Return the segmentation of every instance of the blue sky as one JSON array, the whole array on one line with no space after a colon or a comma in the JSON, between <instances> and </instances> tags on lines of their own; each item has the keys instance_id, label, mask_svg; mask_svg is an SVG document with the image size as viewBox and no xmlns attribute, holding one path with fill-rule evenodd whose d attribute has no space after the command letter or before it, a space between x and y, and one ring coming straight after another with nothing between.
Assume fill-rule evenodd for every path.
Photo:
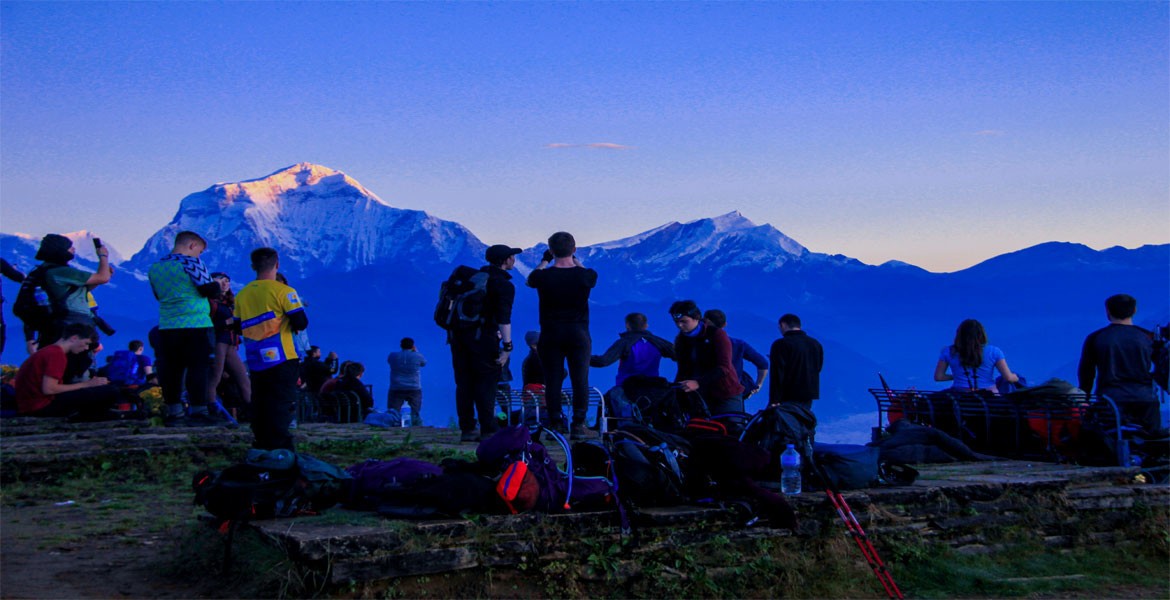
<instances>
[{"instance_id":1,"label":"blue sky","mask_svg":"<svg viewBox=\"0 0 1170 600\"><path fill-rule=\"evenodd\" d=\"M738 211L758 223L769 223L814 251L845 254L873 264L896 258L938 271L958 270L995 255L1051 240L1081 242L1097 248L1170 242L1170 13L1167 2L991 3L58 3L2 2L0 14L0 231L17 232L93 230L129 256L174 215L181 197L220 182L255 178L305 160L345 171L393 206L417 209L464 224L486 242L531 246L558 229L573 231L582 245L615 239L664 224Z\"/></svg>"}]
</instances>

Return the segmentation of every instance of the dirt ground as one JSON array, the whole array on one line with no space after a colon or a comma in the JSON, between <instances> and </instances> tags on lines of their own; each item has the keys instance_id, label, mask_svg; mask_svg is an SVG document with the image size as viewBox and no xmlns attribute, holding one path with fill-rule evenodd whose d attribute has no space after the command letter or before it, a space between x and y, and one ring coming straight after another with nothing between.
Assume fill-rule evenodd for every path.
<instances>
[{"instance_id":1,"label":"dirt ground","mask_svg":"<svg viewBox=\"0 0 1170 600\"><path fill-rule=\"evenodd\" d=\"M174 547L174 535L150 533L131 524L117 533L86 533L91 516L80 506L74 504L62 506L3 507L3 523L0 530L0 595L4 598L187 598L199 595L200 591L184 585L170 583L160 574Z\"/></svg>"}]
</instances>

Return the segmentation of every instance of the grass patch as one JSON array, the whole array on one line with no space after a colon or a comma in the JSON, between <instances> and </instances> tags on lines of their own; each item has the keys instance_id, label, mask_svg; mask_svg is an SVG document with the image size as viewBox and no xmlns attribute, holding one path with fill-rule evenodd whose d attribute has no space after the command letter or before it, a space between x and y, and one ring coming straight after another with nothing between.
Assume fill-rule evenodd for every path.
<instances>
[{"instance_id":1,"label":"grass patch","mask_svg":"<svg viewBox=\"0 0 1170 600\"><path fill-rule=\"evenodd\" d=\"M1089 593L1103 597L1114 595L1107 591L1126 588L1161 589L1159 597L1167 597L1170 587L1166 577L1166 558L1136 545L1109 548L1086 547L1057 551L1039 546L1021 547L990 555L962 555L945 548L936 550L919 561L894 566L896 579L903 590L913 590L913 596L931 598L994 597L1027 597Z\"/></svg>"}]
</instances>

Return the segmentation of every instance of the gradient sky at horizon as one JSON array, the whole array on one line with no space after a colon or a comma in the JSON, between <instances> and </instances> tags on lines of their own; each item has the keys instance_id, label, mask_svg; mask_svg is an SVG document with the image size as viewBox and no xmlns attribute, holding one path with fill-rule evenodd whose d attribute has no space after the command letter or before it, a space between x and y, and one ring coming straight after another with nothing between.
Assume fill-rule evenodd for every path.
<instances>
[{"instance_id":1,"label":"gradient sky at horizon","mask_svg":"<svg viewBox=\"0 0 1170 600\"><path fill-rule=\"evenodd\" d=\"M583 246L624 237L667 223L716 216L735 209L757 223L769 223L815 252L842 253L875 265L896 258L935 271L950 271L1045 241L1073 241L1099 247L1170 243L1170 4L1165 2L845 3L66 3L2 2L0 14L0 232L95 231L128 257L173 216L182 197L218 182L252 179L304 160L343 170L393 206L422 210L464 224L485 242L532 246L557 229L571 230Z\"/></svg>"}]
</instances>

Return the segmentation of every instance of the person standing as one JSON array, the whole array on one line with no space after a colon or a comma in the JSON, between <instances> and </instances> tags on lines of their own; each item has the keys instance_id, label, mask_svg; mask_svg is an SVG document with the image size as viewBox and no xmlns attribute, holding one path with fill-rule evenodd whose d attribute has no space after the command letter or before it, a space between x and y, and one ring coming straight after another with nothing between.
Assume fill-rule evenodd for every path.
<instances>
[{"instance_id":1,"label":"person standing","mask_svg":"<svg viewBox=\"0 0 1170 600\"><path fill-rule=\"evenodd\" d=\"M234 316L240 323L245 345L246 361L251 374L253 411L251 427L255 438L253 446L260 449L295 449L289 426L295 414L299 360L294 344L293 332L308 329L308 319L296 290L275 280L279 265L278 252L270 247L255 249L251 254L251 265L257 277L236 295Z\"/></svg>"},{"instance_id":2,"label":"person standing","mask_svg":"<svg viewBox=\"0 0 1170 600\"><path fill-rule=\"evenodd\" d=\"M17 283L21 283L25 280L25 275L9 263L6 259L0 258L0 275ZM0 356L3 352L6 344L6 325L3 316L3 305L5 300L1 289L0 292Z\"/></svg>"},{"instance_id":3,"label":"person standing","mask_svg":"<svg viewBox=\"0 0 1170 600\"><path fill-rule=\"evenodd\" d=\"M774 406L783 403L793 403L812 411L812 401L819 398L819 376L823 366L823 349L820 343L801 329L801 319L793 314L785 314L779 320L779 328L783 336L772 343L770 351L770 362L772 369L772 378L769 388L769 403Z\"/></svg>"},{"instance_id":4,"label":"person standing","mask_svg":"<svg viewBox=\"0 0 1170 600\"><path fill-rule=\"evenodd\" d=\"M621 386L625 380L633 376L648 378L659 378L659 366L662 358L675 359L673 343L655 335L648 330L648 318L643 313L628 313L624 319L625 329L603 355L590 356L590 367L601 368L611 365L614 361L620 361L615 381L615 386Z\"/></svg>"},{"instance_id":5,"label":"person standing","mask_svg":"<svg viewBox=\"0 0 1170 600\"><path fill-rule=\"evenodd\" d=\"M243 362L239 355L240 336L239 329L234 317L235 296L231 288L231 279L226 273L217 272L210 275L220 288L220 294L210 300L211 313L215 336L214 358L208 387L209 403L215 400L217 391L226 370L231 385L238 391L239 401L247 405L251 405L251 384Z\"/></svg>"},{"instance_id":6,"label":"person standing","mask_svg":"<svg viewBox=\"0 0 1170 600\"><path fill-rule=\"evenodd\" d=\"M44 261L27 276L43 281L43 288L49 299L53 314L52 321L41 325L40 329L25 328L26 347L31 355L38 348L54 343L64 325L71 323L80 323L96 326L89 303L89 293L92 289L109 282L114 274L108 259L108 248L95 248L99 261L97 272L91 273L69 266L75 255L76 251L70 238L57 234L48 234L43 237L35 258ZM84 353L70 354L70 361Z\"/></svg>"},{"instance_id":7,"label":"person standing","mask_svg":"<svg viewBox=\"0 0 1170 600\"><path fill-rule=\"evenodd\" d=\"M769 363L766 357L745 341L741 339L729 336L732 347L732 364L742 385L745 389L743 397L745 401L760 390L769 370ZM727 319L724 311L717 309L709 309L704 314L705 318L718 328L726 330ZM754 378L744 369L745 360L753 364L756 368L756 377Z\"/></svg>"},{"instance_id":8,"label":"person standing","mask_svg":"<svg viewBox=\"0 0 1170 600\"><path fill-rule=\"evenodd\" d=\"M707 321L694 301L689 299L673 302L669 311L679 331L674 344L678 370L675 381L684 392L699 392L712 415L743 411L743 387L731 362L731 341L726 332Z\"/></svg>"},{"instance_id":9,"label":"person standing","mask_svg":"<svg viewBox=\"0 0 1170 600\"><path fill-rule=\"evenodd\" d=\"M1153 386L1153 333L1133 324L1138 302L1134 297L1124 294L1108 297L1105 304L1109 325L1090 334L1084 342L1078 367L1078 382L1081 389L1087 392L1094 391L1098 394L1107 396L1116 403L1124 421L1141 426L1149 434L1163 431L1159 406Z\"/></svg>"},{"instance_id":10,"label":"person standing","mask_svg":"<svg viewBox=\"0 0 1170 600\"><path fill-rule=\"evenodd\" d=\"M564 432L561 392L566 372L566 361L572 388L572 424L568 431L572 440L584 439L587 435L584 422L587 415L589 388L589 368L592 346L589 328L589 296L598 279L596 270L585 268L575 255L576 245L572 235L564 231L554 233L548 240L548 248L536 269L529 274L526 284L538 291L541 334L538 344L538 351L544 372L546 401L551 426Z\"/></svg>"},{"instance_id":11,"label":"person standing","mask_svg":"<svg viewBox=\"0 0 1170 600\"><path fill-rule=\"evenodd\" d=\"M400 351L390 353L387 359L391 370L391 377L387 403L388 408L401 412L404 402L411 407L411 426L422 426L421 414L422 400L421 377L420 370L427 364L424 356L418 351L415 341L407 336L400 341Z\"/></svg>"},{"instance_id":12,"label":"person standing","mask_svg":"<svg viewBox=\"0 0 1170 600\"><path fill-rule=\"evenodd\" d=\"M493 245L485 251L485 260L489 263L479 270L488 274L481 311L481 318L477 326L453 330L449 338L456 389L456 408L461 434L461 442L474 442L489 436L499 429L495 413L495 397L502 365L506 363L513 349L511 318L515 294L515 288L508 273L515 265L515 256L523 250L502 245ZM479 432L475 432L478 416Z\"/></svg>"},{"instance_id":13,"label":"person standing","mask_svg":"<svg viewBox=\"0 0 1170 600\"><path fill-rule=\"evenodd\" d=\"M183 231L176 235L171 253L152 265L148 274L152 291L159 304L159 346L155 348L160 367L159 378L165 405L163 418L166 426L228 426L230 422L208 409L208 382L214 359L214 333L208 298L219 295L220 285L213 280L200 257L207 247L206 241L194 231ZM184 410L182 393L185 384L189 409Z\"/></svg>"}]
</instances>

